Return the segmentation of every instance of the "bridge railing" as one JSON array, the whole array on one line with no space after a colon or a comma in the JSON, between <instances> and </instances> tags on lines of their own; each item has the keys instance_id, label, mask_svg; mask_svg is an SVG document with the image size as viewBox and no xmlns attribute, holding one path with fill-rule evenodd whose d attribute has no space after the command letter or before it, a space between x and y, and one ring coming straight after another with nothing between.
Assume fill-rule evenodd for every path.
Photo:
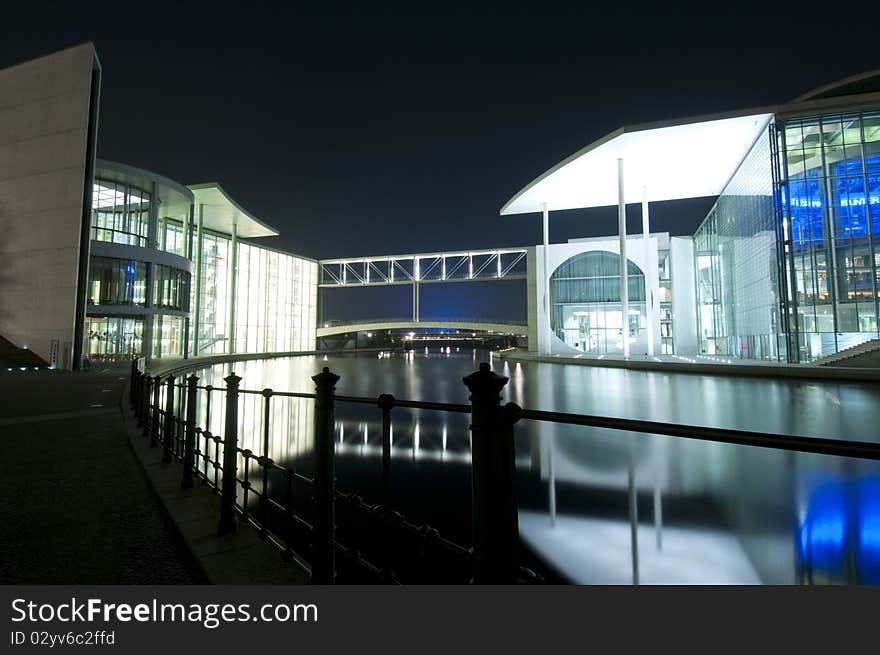
<instances>
[{"instance_id":1,"label":"bridge railing","mask_svg":"<svg viewBox=\"0 0 880 655\"><path fill-rule=\"evenodd\" d=\"M317 388L314 393L242 389L234 372L225 378L226 387L200 386L194 373L183 380L148 376L136 361L132 366L130 399L139 423L152 447L162 447L164 462L182 461L182 488L204 483L220 496L219 534L235 532L241 522L250 523L287 558L309 570L314 583L355 582L464 582L487 583L540 582L541 578L521 565L515 479L514 425L520 421L555 423L841 457L880 461L880 444L837 439L781 435L638 420L525 409L512 402L501 406L501 393L509 378L494 374L487 363L462 380L470 392L470 405L396 399L387 393L374 398L335 394L338 377L326 368L312 378ZM467 546L445 537L429 525L417 525L395 510L392 492L392 412L397 408L434 411L468 416L471 441L472 543ZM381 499L375 502L336 488L334 416L336 403L376 407L382 416ZM293 440L311 424L314 436L314 475L306 477L290 463L282 465L272 458L268 418L280 402L285 416L296 417L289 438ZM262 434L240 435L240 412L263 413ZM242 447L240 437L245 436L252 447Z\"/></svg>"}]
</instances>

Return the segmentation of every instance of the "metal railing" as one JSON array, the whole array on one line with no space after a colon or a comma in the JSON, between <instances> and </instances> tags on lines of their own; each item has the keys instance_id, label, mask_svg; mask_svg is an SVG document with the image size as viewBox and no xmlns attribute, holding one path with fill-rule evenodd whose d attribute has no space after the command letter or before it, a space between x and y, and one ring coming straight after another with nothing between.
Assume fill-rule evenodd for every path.
<instances>
[{"instance_id":1,"label":"metal railing","mask_svg":"<svg viewBox=\"0 0 880 655\"><path fill-rule=\"evenodd\" d=\"M470 405L396 399L388 393L372 398L335 394L338 377L327 368L313 377L316 393L302 393L240 389L241 378L232 373L225 378L226 387L200 386L194 373L179 383L175 376L151 377L142 370L142 360L133 361L130 400L139 424L152 447L163 447L163 462L182 461L182 487L190 488L200 481L222 497L218 534L234 533L240 521L249 523L288 560L295 560L310 571L312 582L328 584L341 580L391 583L458 580L479 583L541 582L540 576L521 566L515 480L514 424L523 420L566 424L832 456L880 460L880 444L837 439L795 436L525 409L512 402L501 405L501 393L509 378L494 374L487 363L462 380L470 392ZM429 525L416 525L392 508L391 475L392 412L396 407L470 415L472 508L472 547L467 547L446 538ZM337 490L335 473L334 410L336 402L378 407L382 416L381 503L372 503L355 494ZM273 400L287 398L314 401L315 474L310 479L291 466L282 466L270 457L269 417ZM262 398L264 416L261 453L239 446L238 410L242 397ZM201 396L205 426L210 426L217 392L223 394L223 436L198 426L196 418Z\"/></svg>"}]
</instances>

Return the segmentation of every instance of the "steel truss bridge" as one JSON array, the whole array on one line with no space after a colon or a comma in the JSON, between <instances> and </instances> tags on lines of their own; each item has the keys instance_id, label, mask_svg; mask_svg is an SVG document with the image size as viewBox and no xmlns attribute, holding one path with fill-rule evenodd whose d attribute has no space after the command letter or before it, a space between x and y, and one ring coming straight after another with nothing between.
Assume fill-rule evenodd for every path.
<instances>
[{"instance_id":1,"label":"steel truss bridge","mask_svg":"<svg viewBox=\"0 0 880 655\"><path fill-rule=\"evenodd\" d=\"M525 280L527 273L527 247L456 251L319 260L319 288L342 288L399 285L412 285L413 294L412 309L412 320L405 325L394 326L406 328L416 323L420 327L445 327L468 330L484 329L466 321L459 326L445 321L420 322L419 313L419 288L421 284L442 283L479 282L497 280ZM521 326L499 323L494 331L521 332ZM328 327L318 329L318 337L347 331ZM360 326L348 325L348 332L360 331ZM365 329L379 329L391 327L387 325ZM321 332L328 329L336 330L325 334ZM363 325L376 323L364 320Z\"/></svg>"}]
</instances>

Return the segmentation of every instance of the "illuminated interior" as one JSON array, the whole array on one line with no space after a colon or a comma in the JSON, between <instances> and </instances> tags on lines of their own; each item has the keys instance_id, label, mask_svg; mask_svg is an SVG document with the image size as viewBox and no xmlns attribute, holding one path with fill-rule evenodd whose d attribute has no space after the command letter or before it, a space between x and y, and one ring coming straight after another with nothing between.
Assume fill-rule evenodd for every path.
<instances>
[{"instance_id":1,"label":"illuminated interior","mask_svg":"<svg viewBox=\"0 0 880 655\"><path fill-rule=\"evenodd\" d=\"M557 337L568 345L585 353L598 355L623 352L624 324L620 299L620 259L617 254L603 251L591 251L578 254L565 261L555 270L550 279L551 317L551 328ZM644 275L636 265L629 261L627 275L629 303L626 327L631 342L645 335L647 325Z\"/></svg>"}]
</instances>

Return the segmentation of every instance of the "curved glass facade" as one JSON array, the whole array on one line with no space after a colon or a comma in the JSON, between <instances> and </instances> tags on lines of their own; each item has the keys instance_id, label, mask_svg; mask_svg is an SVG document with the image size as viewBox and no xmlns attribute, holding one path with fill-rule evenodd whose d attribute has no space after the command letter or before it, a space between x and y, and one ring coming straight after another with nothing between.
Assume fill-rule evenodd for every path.
<instances>
[{"instance_id":1,"label":"curved glass facade","mask_svg":"<svg viewBox=\"0 0 880 655\"><path fill-rule=\"evenodd\" d=\"M796 360L807 361L828 355L878 336L878 296L880 260L877 243L880 238L880 111L856 113L838 113L779 121L776 126L778 179L777 196L782 216L784 249L783 253L785 278L787 282L789 331Z\"/></svg>"},{"instance_id":2,"label":"curved glass facade","mask_svg":"<svg viewBox=\"0 0 880 655\"><path fill-rule=\"evenodd\" d=\"M85 320L85 335L86 343L85 354L91 361L114 361L127 359L144 354L143 347L144 317L105 316L87 316Z\"/></svg>"},{"instance_id":3,"label":"curved glass facade","mask_svg":"<svg viewBox=\"0 0 880 655\"><path fill-rule=\"evenodd\" d=\"M228 323L229 288L231 260L231 242L229 238L205 232L201 239L201 254L198 260L199 274L201 278L201 294L193 300L198 306L200 321L193 332L195 341L193 351L205 354L221 354L229 351L227 335Z\"/></svg>"},{"instance_id":4,"label":"curved glass facade","mask_svg":"<svg viewBox=\"0 0 880 655\"><path fill-rule=\"evenodd\" d=\"M184 354L185 334L185 317L158 314L153 317L153 345L152 356L156 358L169 357L179 357Z\"/></svg>"},{"instance_id":5,"label":"curved glass facade","mask_svg":"<svg viewBox=\"0 0 880 655\"><path fill-rule=\"evenodd\" d=\"M189 311L190 291L190 274L185 271L160 265L153 265L153 306L158 308L185 311Z\"/></svg>"},{"instance_id":6,"label":"curved glass facade","mask_svg":"<svg viewBox=\"0 0 880 655\"><path fill-rule=\"evenodd\" d=\"M90 260L88 290L88 303L95 306L118 305L129 305L144 306L146 298L147 274L148 266L145 262L93 256Z\"/></svg>"},{"instance_id":7,"label":"curved glass facade","mask_svg":"<svg viewBox=\"0 0 880 655\"><path fill-rule=\"evenodd\" d=\"M149 219L151 198L147 191L125 184L96 178L93 185L91 238L95 240L144 247L148 246Z\"/></svg>"},{"instance_id":8,"label":"curved glass facade","mask_svg":"<svg viewBox=\"0 0 880 655\"><path fill-rule=\"evenodd\" d=\"M551 328L559 339L568 345L587 353L596 354L622 352L624 323L620 299L620 258L618 254L602 251L579 253L563 262L550 277ZM641 270L630 260L627 264L627 277L629 306L626 324L631 340L646 335L645 279Z\"/></svg>"},{"instance_id":9,"label":"curved glass facade","mask_svg":"<svg viewBox=\"0 0 880 655\"><path fill-rule=\"evenodd\" d=\"M211 228L227 224L214 205L200 203L197 222L194 213L196 196L188 189L152 173L121 164L101 162L93 184L91 240L121 245L93 247L89 265L87 314L91 329L85 340L84 351L100 358L125 358L137 353L156 358L240 352L290 352L314 349L317 297L317 263L297 256L237 241L228 233ZM192 261L192 274L185 263L158 253L162 252ZM257 222L242 216L251 233ZM143 254L135 254L126 245L143 249ZM229 201L233 212L242 211Z\"/></svg>"}]
</instances>

